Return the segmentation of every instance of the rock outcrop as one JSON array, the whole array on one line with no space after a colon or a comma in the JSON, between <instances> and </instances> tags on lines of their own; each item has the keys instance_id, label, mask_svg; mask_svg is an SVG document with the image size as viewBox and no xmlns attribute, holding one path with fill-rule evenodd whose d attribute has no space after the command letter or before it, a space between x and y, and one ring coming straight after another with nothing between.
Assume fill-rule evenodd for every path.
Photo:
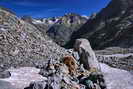
<instances>
[{"instance_id":1,"label":"rock outcrop","mask_svg":"<svg viewBox=\"0 0 133 89\"><path fill-rule=\"evenodd\" d=\"M78 52L80 56L80 60L79 58L81 64L83 64L85 68L89 70L94 68L99 69L100 69L99 66L99 64L95 54L90 45L89 41L86 39L77 39L74 46L75 51L79 51Z\"/></svg>"}]
</instances>

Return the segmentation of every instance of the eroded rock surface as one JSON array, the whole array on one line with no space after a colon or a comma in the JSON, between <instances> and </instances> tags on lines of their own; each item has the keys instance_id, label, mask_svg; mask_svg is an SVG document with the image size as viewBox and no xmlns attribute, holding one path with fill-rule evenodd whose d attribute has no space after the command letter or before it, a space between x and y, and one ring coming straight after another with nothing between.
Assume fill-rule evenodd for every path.
<instances>
[{"instance_id":1,"label":"eroded rock surface","mask_svg":"<svg viewBox=\"0 0 133 89\"><path fill-rule=\"evenodd\" d=\"M86 39L77 39L75 43L74 48L77 52L78 50L78 52L80 56L80 60L81 64L83 64L86 69L97 68L95 69L100 69L99 66L99 64L96 57L94 52L91 47L89 41Z\"/></svg>"}]
</instances>

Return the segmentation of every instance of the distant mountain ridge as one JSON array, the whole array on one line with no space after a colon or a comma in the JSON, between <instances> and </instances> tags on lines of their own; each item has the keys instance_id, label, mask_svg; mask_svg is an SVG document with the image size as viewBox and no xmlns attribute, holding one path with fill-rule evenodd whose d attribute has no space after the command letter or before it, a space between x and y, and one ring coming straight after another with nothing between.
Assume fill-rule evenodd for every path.
<instances>
[{"instance_id":1,"label":"distant mountain ridge","mask_svg":"<svg viewBox=\"0 0 133 89\"><path fill-rule=\"evenodd\" d=\"M77 14L73 13L71 13L64 15L65 16L59 18L57 22L52 26L51 26L47 32L48 36L50 36L55 42L61 46L65 46L68 41L70 41L71 36L73 32L77 31L85 22L86 24L87 18L85 17L83 17Z\"/></svg>"},{"instance_id":2,"label":"distant mountain ridge","mask_svg":"<svg viewBox=\"0 0 133 89\"><path fill-rule=\"evenodd\" d=\"M71 36L73 32L77 31L82 25L86 23L86 22L89 18L89 16L81 16L77 14L73 13L67 13L69 14L65 14L64 16L59 17L43 18L39 19L35 19L29 16L26 16L22 17L23 20L32 24L36 27L44 34L46 34L54 40L54 42L55 42L61 46L65 46L68 41L70 41Z\"/></svg>"}]
</instances>

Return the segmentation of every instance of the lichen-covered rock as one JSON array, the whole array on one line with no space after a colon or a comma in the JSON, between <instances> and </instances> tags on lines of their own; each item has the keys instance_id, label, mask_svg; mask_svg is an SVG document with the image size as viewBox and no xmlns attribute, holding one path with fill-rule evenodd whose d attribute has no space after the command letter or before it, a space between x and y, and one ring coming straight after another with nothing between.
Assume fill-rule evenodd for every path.
<instances>
[{"instance_id":1,"label":"lichen-covered rock","mask_svg":"<svg viewBox=\"0 0 133 89\"><path fill-rule=\"evenodd\" d=\"M67 57L63 57L63 63L66 64L67 68L68 67L70 74L76 74L77 67L78 67L76 63L76 59L75 61L74 57L70 56L65 56Z\"/></svg>"}]
</instances>

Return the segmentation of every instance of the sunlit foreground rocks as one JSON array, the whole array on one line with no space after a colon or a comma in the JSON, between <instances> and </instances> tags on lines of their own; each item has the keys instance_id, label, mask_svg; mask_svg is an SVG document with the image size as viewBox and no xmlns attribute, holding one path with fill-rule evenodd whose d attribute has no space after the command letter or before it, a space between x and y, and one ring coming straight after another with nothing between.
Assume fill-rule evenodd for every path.
<instances>
[{"instance_id":1,"label":"sunlit foreground rocks","mask_svg":"<svg viewBox=\"0 0 133 89\"><path fill-rule=\"evenodd\" d=\"M46 62L44 63L46 64L40 67L39 68L41 69L39 74L40 74L44 77L48 79L38 82L33 82L27 87L24 89L106 89L106 85L104 79L104 77L99 67L99 64L95 56L95 54L91 48L90 44L89 43L86 39L78 39L77 41L80 41L80 44L77 45L78 42L75 44L76 48L74 49L81 49L81 51L77 50L77 53L79 53L79 58L74 56L71 56L67 55L60 59L61 60L50 59Z\"/></svg>"},{"instance_id":2,"label":"sunlit foreground rocks","mask_svg":"<svg viewBox=\"0 0 133 89\"><path fill-rule=\"evenodd\" d=\"M96 58L94 53L89 44L85 39L78 39L77 41L79 42L80 40L80 44L77 46L77 49L81 49L81 51L79 50L75 51L71 50L71 54L74 56L67 55L63 57L58 60L52 58L44 61L40 61L36 62L36 67L39 69L37 69L33 67L24 67L16 69L11 69L7 70L11 73L11 78L9 75L9 78L1 78L0 81L0 85L2 85L2 87L8 87L6 88L1 88L4 89L133 89L133 81L132 83L133 78L131 74L128 72L123 70L112 68L104 64L99 63ZM82 55L81 57L82 51L86 57L87 64L89 65L88 68L84 68L84 61L83 63L80 61L85 60L85 59ZM96 61L97 65L94 64ZM86 42L86 45L82 45L85 44ZM88 62L88 61L92 61L90 62ZM7 85L7 86L4 85L8 84ZM10 87L12 88L7 88Z\"/></svg>"},{"instance_id":3,"label":"sunlit foreground rocks","mask_svg":"<svg viewBox=\"0 0 133 89\"><path fill-rule=\"evenodd\" d=\"M58 59L65 54L67 54L65 49L63 48L62 48L55 43L45 34L44 34L38 29L33 25L26 22L25 22L13 14L7 11L0 8L0 71L4 71L4 70L9 68L12 67L32 67L35 65L36 61L41 60L45 60L50 58L57 59Z\"/></svg>"}]
</instances>

